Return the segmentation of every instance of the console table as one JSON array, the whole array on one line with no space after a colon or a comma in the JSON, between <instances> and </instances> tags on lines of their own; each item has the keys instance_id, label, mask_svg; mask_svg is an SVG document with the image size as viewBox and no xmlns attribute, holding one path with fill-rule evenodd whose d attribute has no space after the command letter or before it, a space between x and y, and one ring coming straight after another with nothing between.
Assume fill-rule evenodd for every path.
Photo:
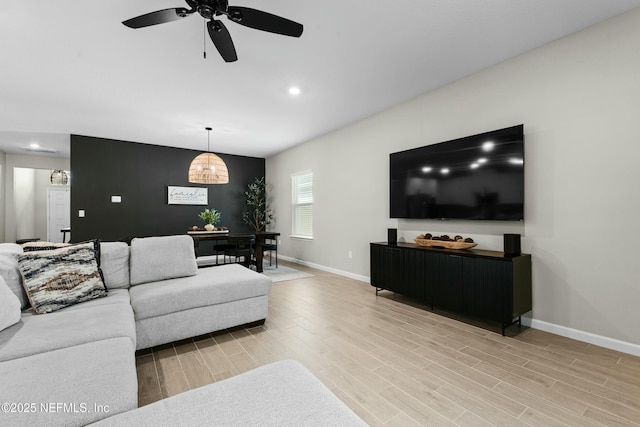
<instances>
[{"instance_id":1,"label":"console table","mask_svg":"<svg viewBox=\"0 0 640 427\"><path fill-rule=\"evenodd\" d=\"M259 231L255 233L255 247L256 269L259 273L263 271L263 245L267 239L276 239L280 234L279 232L265 231Z\"/></svg>"},{"instance_id":2,"label":"console table","mask_svg":"<svg viewBox=\"0 0 640 427\"><path fill-rule=\"evenodd\" d=\"M381 290L387 290L413 297L428 305L433 309L438 308L485 320L497 321L501 324L503 336L507 327L516 323L521 327L521 315L532 309L531 255L525 254L514 256L507 256L502 252L482 250L458 250L424 247L409 243L390 244L386 242L370 243L370 263L371 285L376 288L376 293Z\"/></svg>"},{"instance_id":3,"label":"console table","mask_svg":"<svg viewBox=\"0 0 640 427\"><path fill-rule=\"evenodd\" d=\"M245 239L255 244L255 263L257 272L263 272L263 245L266 239L274 239L281 234L278 232L263 231L251 233L240 233L204 232L201 231L197 232L189 231L188 233L193 239L196 246L200 240L211 240L222 241L232 239Z\"/></svg>"},{"instance_id":4,"label":"console table","mask_svg":"<svg viewBox=\"0 0 640 427\"><path fill-rule=\"evenodd\" d=\"M244 261L243 263L247 268L250 266L252 255L252 246L256 239L254 234L248 233L211 232L197 232L189 231L188 234L194 239L194 247L198 247L200 241L211 240L217 241L214 250L217 256L218 251L225 254L231 251L230 255L238 257L244 257ZM221 241L225 241L222 246L217 243Z\"/></svg>"}]
</instances>

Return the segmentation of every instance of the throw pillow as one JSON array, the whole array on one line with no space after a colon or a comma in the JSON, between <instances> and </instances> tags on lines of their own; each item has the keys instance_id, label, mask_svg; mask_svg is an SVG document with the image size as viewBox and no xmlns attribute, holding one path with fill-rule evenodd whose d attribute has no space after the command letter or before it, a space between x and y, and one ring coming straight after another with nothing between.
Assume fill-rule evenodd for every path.
<instances>
[{"instance_id":1,"label":"throw pillow","mask_svg":"<svg viewBox=\"0 0 640 427\"><path fill-rule=\"evenodd\" d=\"M53 250L28 252L19 255L18 260L19 269L23 278L23 285L33 308L36 313L40 314L52 312L74 304L106 296L107 292L98 263L97 249L99 248L99 242L96 241L73 245Z\"/></svg>"},{"instance_id":2,"label":"throw pillow","mask_svg":"<svg viewBox=\"0 0 640 427\"><path fill-rule=\"evenodd\" d=\"M4 279L0 275L0 331L1 331L11 326L20 321L21 315L21 305L18 298L11 290L6 283Z\"/></svg>"},{"instance_id":3,"label":"throw pillow","mask_svg":"<svg viewBox=\"0 0 640 427\"><path fill-rule=\"evenodd\" d=\"M35 241L33 242L28 242L23 244L22 247L24 252L44 250L52 250L71 245L68 243L59 243L43 241Z\"/></svg>"}]
</instances>

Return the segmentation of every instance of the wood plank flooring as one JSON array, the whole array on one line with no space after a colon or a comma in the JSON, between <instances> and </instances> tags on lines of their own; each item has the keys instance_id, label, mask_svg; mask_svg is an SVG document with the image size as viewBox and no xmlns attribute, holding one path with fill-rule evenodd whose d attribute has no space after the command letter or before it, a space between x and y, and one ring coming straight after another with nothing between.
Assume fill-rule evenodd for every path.
<instances>
[{"instance_id":1,"label":"wood plank flooring","mask_svg":"<svg viewBox=\"0 0 640 427\"><path fill-rule=\"evenodd\" d=\"M294 268L311 272L315 277L275 283L269 298L269 314L264 326L207 335L139 352L136 359L138 376L140 406L283 359L297 359L309 369L346 404L371 426L640 426L640 358L532 329L509 328L507 337L500 336L498 325L473 326L435 312L384 290L377 298L371 285L321 271L290 264Z\"/></svg>"}]
</instances>

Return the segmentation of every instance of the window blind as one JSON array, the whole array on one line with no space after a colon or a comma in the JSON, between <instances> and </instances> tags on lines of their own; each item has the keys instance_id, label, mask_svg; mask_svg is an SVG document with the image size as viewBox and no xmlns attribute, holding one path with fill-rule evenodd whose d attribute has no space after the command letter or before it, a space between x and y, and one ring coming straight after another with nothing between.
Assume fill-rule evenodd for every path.
<instances>
[{"instance_id":1,"label":"window blind","mask_svg":"<svg viewBox=\"0 0 640 427\"><path fill-rule=\"evenodd\" d=\"M303 237L313 237L313 175L311 171L308 171L292 175L292 204L293 208L292 223L292 232L294 236Z\"/></svg>"}]
</instances>

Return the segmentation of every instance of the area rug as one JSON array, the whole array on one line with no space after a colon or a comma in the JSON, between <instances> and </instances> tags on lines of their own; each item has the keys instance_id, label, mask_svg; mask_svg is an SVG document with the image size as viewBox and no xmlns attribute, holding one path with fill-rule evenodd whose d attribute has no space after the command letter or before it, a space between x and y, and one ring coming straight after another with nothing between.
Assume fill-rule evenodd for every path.
<instances>
[{"instance_id":1,"label":"area rug","mask_svg":"<svg viewBox=\"0 0 640 427\"><path fill-rule=\"evenodd\" d=\"M308 273L300 271L290 267L279 265L276 269L275 265L270 266L267 264L263 264L263 274L271 278L274 283L279 282L299 279L313 276L313 274Z\"/></svg>"}]
</instances>

